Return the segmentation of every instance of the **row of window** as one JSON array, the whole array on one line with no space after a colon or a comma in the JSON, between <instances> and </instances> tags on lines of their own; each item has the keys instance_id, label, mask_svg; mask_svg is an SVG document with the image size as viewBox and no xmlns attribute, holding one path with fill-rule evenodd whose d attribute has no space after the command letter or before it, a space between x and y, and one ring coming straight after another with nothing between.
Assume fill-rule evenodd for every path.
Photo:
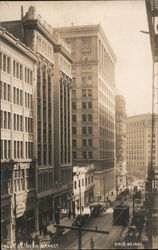
<instances>
[{"instance_id":1,"label":"row of window","mask_svg":"<svg viewBox=\"0 0 158 250\"><path fill-rule=\"evenodd\" d=\"M82 103L82 109L87 109L85 108L92 109L92 102L87 102L89 103L83 102ZM72 102L72 109L75 110L76 110L76 102Z\"/></svg>"},{"instance_id":2,"label":"row of window","mask_svg":"<svg viewBox=\"0 0 158 250\"><path fill-rule=\"evenodd\" d=\"M87 184L93 183L93 176L88 176L88 179L86 176L85 180L83 177L82 180L82 185L83 187L89 185ZM81 184L81 180L77 180L79 181L74 181L74 188L77 189L77 185L79 188Z\"/></svg>"},{"instance_id":3,"label":"row of window","mask_svg":"<svg viewBox=\"0 0 158 250\"><path fill-rule=\"evenodd\" d=\"M8 84L4 82L5 83L1 82L0 83L0 87L1 91L0 94L0 98L5 100L9 102L11 101L11 86Z\"/></svg>"},{"instance_id":4,"label":"row of window","mask_svg":"<svg viewBox=\"0 0 158 250\"><path fill-rule=\"evenodd\" d=\"M11 159L11 157L13 158L11 155L11 150L13 146L14 156L14 159L20 159L25 157L26 158L32 158L33 152L33 143L31 142L25 142L25 156L24 153L24 142L22 141L14 141L13 145L11 144L11 140L1 140L1 159Z\"/></svg>"},{"instance_id":5,"label":"row of window","mask_svg":"<svg viewBox=\"0 0 158 250\"><path fill-rule=\"evenodd\" d=\"M13 89L13 103L21 106L23 105L23 95L22 90L15 87Z\"/></svg>"},{"instance_id":6,"label":"row of window","mask_svg":"<svg viewBox=\"0 0 158 250\"><path fill-rule=\"evenodd\" d=\"M0 116L1 124L1 128L6 129L11 129L11 113L6 111L2 111L1 109L1 118Z\"/></svg>"},{"instance_id":7,"label":"row of window","mask_svg":"<svg viewBox=\"0 0 158 250\"><path fill-rule=\"evenodd\" d=\"M0 53L0 69L9 74L11 74L11 58L5 54L4 53ZM15 60L13 60L13 76L21 80L23 79L23 65L17 61ZM24 78L25 82L32 85L33 76L32 75L32 70L28 69L30 68L25 67L25 74Z\"/></svg>"},{"instance_id":8,"label":"row of window","mask_svg":"<svg viewBox=\"0 0 158 250\"><path fill-rule=\"evenodd\" d=\"M82 122L88 122L86 121L91 122L93 121L93 119L92 114L83 114L82 117ZM72 121L75 122L76 122L76 114L72 114Z\"/></svg>"},{"instance_id":9,"label":"row of window","mask_svg":"<svg viewBox=\"0 0 158 250\"><path fill-rule=\"evenodd\" d=\"M92 130L93 128L92 127L88 127L88 129L87 131L87 127L82 127L82 134L85 135L88 133L88 134L92 134L93 133ZM72 127L72 134L75 135L77 134L77 130L76 127Z\"/></svg>"},{"instance_id":10,"label":"row of window","mask_svg":"<svg viewBox=\"0 0 158 250\"><path fill-rule=\"evenodd\" d=\"M81 81L82 85L86 86L87 85L92 85L92 76L83 76L81 79ZM76 85L76 79L77 78L73 77L73 86ZM72 90L72 95L75 96L76 94L76 90ZM85 66L84 67L85 69Z\"/></svg>"},{"instance_id":11,"label":"row of window","mask_svg":"<svg viewBox=\"0 0 158 250\"><path fill-rule=\"evenodd\" d=\"M90 147L93 146L93 139L87 139L89 140L85 139L82 139L82 145L83 147L88 146ZM73 147L77 147L77 140L75 139L72 140L72 145Z\"/></svg>"},{"instance_id":12,"label":"row of window","mask_svg":"<svg viewBox=\"0 0 158 250\"><path fill-rule=\"evenodd\" d=\"M87 153L87 151L83 151L82 154L82 158L85 159L92 159L93 157L93 152L92 151L88 151ZM77 152L75 151L72 152L72 157L73 159L77 159Z\"/></svg>"}]
</instances>

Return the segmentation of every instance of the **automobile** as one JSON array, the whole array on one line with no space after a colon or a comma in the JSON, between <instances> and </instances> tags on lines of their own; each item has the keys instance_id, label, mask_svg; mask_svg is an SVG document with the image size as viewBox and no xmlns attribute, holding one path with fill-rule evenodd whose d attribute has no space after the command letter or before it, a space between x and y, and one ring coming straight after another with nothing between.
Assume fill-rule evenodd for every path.
<instances>
[{"instance_id":1,"label":"automobile","mask_svg":"<svg viewBox=\"0 0 158 250\"><path fill-rule=\"evenodd\" d=\"M104 211L104 207L107 208L103 205L105 204L95 203L90 205L91 212L91 216L93 217L97 217L102 215Z\"/></svg>"},{"instance_id":2,"label":"automobile","mask_svg":"<svg viewBox=\"0 0 158 250\"><path fill-rule=\"evenodd\" d=\"M78 215L75 219L72 224L72 226L80 226L78 225L85 226L90 220L90 216L86 214L82 214L84 215Z\"/></svg>"}]
</instances>

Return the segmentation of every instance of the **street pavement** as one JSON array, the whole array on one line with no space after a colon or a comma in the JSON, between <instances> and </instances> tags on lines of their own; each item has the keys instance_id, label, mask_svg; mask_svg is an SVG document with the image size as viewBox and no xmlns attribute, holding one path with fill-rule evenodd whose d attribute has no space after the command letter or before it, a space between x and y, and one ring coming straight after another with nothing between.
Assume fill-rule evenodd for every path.
<instances>
[{"instance_id":1,"label":"street pavement","mask_svg":"<svg viewBox=\"0 0 158 250\"><path fill-rule=\"evenodd\" d=\"M109 234L103 234L87 232L83 232L82 235L82 249L90 249L90 240L93 239L94 241L94 249L110 249L113 244L119 237L121 233L123 227L121 226L116 226L112 225L113 215L113 208L109 208L102 216L95 218L94 217L86 227L88 227L92 229L98 228L98 230L102 230L109 231ZM63 243L64 244L59 245L59 249L69 249L67 250L74 249L78 249L78 239L77 232L71 231L71 233Z\"/></svg>"}]
</instances>

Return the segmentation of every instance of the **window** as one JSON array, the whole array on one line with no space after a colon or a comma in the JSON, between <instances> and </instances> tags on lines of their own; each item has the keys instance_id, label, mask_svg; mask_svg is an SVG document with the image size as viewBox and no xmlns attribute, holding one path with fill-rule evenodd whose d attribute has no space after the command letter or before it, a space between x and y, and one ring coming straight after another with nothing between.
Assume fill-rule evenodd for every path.
<instances>
[{"instance_id":1,"label":"window","mask_svg":"<svg viewBox=\"0 0 158 250\"><path fill-rule=\"evenodd\" d=\"M72 102L72 109L75 110L76 110L76 102Z\"/></svg>"},{"instance_id":2,"label":"window","mask_svg":"<svg viewBox=\"0 0 158 250\"><path fill-rule=\"evenodd\" d=\"M11 101L11 89L9 84L8 87L8 101Z\"/></svg>"},{"instance_id":3,"label":"window","mask_svg":"<svg viewBox=\"0 0 158 250\"><path fill-rule=\"evenodd\" d=\"M8 129L11 129L11 114L12 113L8 112Z\"/></svg>"},{"instance_id":4,"label":"window","mask_svg":"<svg viewBox=\"0 0 158 250\"><path fill-rule=\"evenodd\" d=\"M6 71L6 55L3 54L3 71Z\"/></svg>"},{"instance_id":5,"label":"window","mask_svg":"<svg viewBox=\"0 0 158 250\"><path fill-rule=\"evenodd\" d=\"M88 139L88 144L89 146L93 146L93 140L92 139Z\"/></svg>"},{"instance_id":6,"label":"window","mask_svg":"<svg viewBox=\"0 0 158 250\"><path fill-rule=\"evenodd\" d=\"M72 152L72 158L75 159L77 158L77 152L73 151L75 152Z\"/></svg>"},{"instance_id":7,"label":"window","mask_svg":"<svg viewBox=\"0 0 158 250\"><path fill-rule=\"evenodd\" d=\"M91 181L93 184L93 176L91 176Z\"/></svg>"},{"instance_id":8,"label":"window","mask_svg":"<svg viewBox=\"0 0 158 250\"><path fill-rule=\"evenodd\" d=\"M14 86L13 98L13 102L16 103L16 88Z\"/></svg>"},{"instance_id":9,"label":"window","mask_svg":"<svg viewBox=\"0 0 158 250\"><path fill-rule=\"evenodd\" d=\"M82 134L86 134L87 130L86 132L86 127L82 127Z\"/></svg>"},{"instance_id":10,"label":"window","mask_svg":"<svg viewBox=\"0 0 158 250\"><path fill-rule=\"evenodd\" d=\"M8 140L8 157L10 160L11 156L11 142L12 141Z\"/></svg>"},{"instance_id":11,"label":"window","mask_svg":"<svg viewBox=\"0 0 158 250\"><path fill-rule=\"evenodd\" d=\"M84 179L82 179L82 186L84 186Z\"/></svg>"},{"instance_id":12,"label":"window","mask_svg":"<svg viewBox=\"0 0 158 250\"><path fill-rule=\"evenodd\" d=\"M88 133L91 134L92 134L92 127L88 127Z\"/></svg>"},{"instance_id":13,"label":"window","mask_svg":"<svg viewBox=\"0 0 158 250\"><path fill-rule=\"evenodd\" d=\"M92 102L88 102L88 109L92 109Z\"/></svg>"},{"instance_id":14,"label":"window","mask_svg":"<svg viewBox=\"0 0 158 250\"><path fill-rule=\"evenodd\" d=\"M75 147L76 147L77 143L77 141L73 139L72 142L72 146Z\"/></svg>"},{"instance_id":15,"label":"window","mask_svg":"<svg viewBox=\"0 0 158 250\"><path fill-rule=\"evenodd\" d=\"M14 114L14 130L16 130L16 114Z\"/></svg>"},{"instance_id":16,"label":"window","mask_svg":"<svg viewBox=\"0 0 158 250\"><path fill-rule=\"evenodd\" d=\"M76 122L76 115L73 114L72 117L72 121L75 122Z\"/></svg>"},{"instance_id":17,"label":"window","mask_svg":"<svg viewBox=\"0 0 158 250\"><path fill-rule=\"evenodd\" d=\"M86 102L82 102L82 109L86 109Z\"/></svg>"},{"instance_id":18,"label":"window","mask_svg":"<svg viewBox=\"0 0 158 250\"><path fill-rule=\"evenodd\" d=\"M23 105L23 101L22 90L20 90L20 105L22 106Z\"/></svg>"},{"instance_id":19,"label":"window","mask_svg":"<svg viewBox=\"0 0 158 250\"><path fill-rule=\"evenodd\" d=\"M74 187L76 190L76 181L74 181Z\"/></svg>"},{"instance_id":20,"label":"window","mask_svg":"<svg viewBox=\"0 0 158 250\"><path fill-rule=\"evenodd\" d=\"M86 77L82 77L82 84L86 84Z\"/></svg>"},{"instance_id":21,"label":"window","mask_svg":"<svg viewBox=\"0 0 158 250\"><path fill-rule=\"evenodd\" d=\"M92 97L92 89L88 89L88 97Z\"/></svg>"},{"instance_id":22,"label":"window","mask_svg":"<svg viewBox=\"0 0 158 250\"><path fill-rule=\"evenodd\" d=\"M16 141L14 141L14 157L16 160Z\"/></svg>"},{"instance_id":23,"label":"window","mask_svg":"<svg viewBox=\"0 0 158 250\"><path fill-rule=\"evenodd\" d=\"M7 100L7 85L8 84L4 83L4 100Z\"/></svg>"},{"instance_id":24,"label":"window","mask_svg":"<svg viewBox=\"0 0 158 250\"><path fill-rule=\"evenodd\" d=\"M7 113L8 112L4 111L4 129L7 129Z\"/></svg>"},{"instance_id":25,"label":"window","mask_svg":"<svg viewBox=\"0 0 158 250\"><path fill-rule=\"evenodd\" d=\"M87 185L87 176L85 179L85 185Z\"/></svg>"},{"instance_id":26,"label":"window","mask_svg":"<svg viewBox=\"0 0 158 250\"><path fill-rule=\"evenodd\" d=\"M83 139L82 142L82 146L86 146L87 144L86 139Z\"/></svg>"},{"instance_id":27,"label":"window","mask_svg":"<svg viewBox=\"0 0 158 250\"><path fill-rule=\"evenodd\" d=\"M19 104L19 89L17 89L17 102L15 103Z\"/></svg>"},{"instance_id":28,"label":"window","mask_svg":"<svg viewBox=\"0 0 158 250\"><path fill-rule=\"evenodd\" d=\"M87 157L87 152L82 152L83 158L84 159L88 158Z\"/></svg>"},{"instance_id":29,"label":"window","mask_svg":"<svg viewBox=\"0 0 158 250\"><path fill-rule=\"evenodd\" d=\"M4 158L7 159L7 140L4 140Z\"/></svg>"},{"instance_id":30,"label":"window","mask_svg":"<svg viewBox=\"0 0 158 250\"><path fill-rule=\"evenodd\" d=\"M83 114L82 117L82 121L85 122L86 122L86 114Z\"/></svg>"},{"instance_id":31,"label":"window","mask_svg":"<svg viewBox=\"0 0 158 250\"><path fill-rule=\"evenodd\" d=\"M86 97L86 89L82 89L82 97Z\"/></svg>"},{"instance_id":32,"label":"window","mask_svg":"<svg viewBox=\"0 0 158 250\"><path fill-rule=\"evenodd\" d=\"M72 134L76 134L76 127L72 127Z\"/></svg>"},{"instance_id":33,"label":"window","mask_svg":"<svg viewBox=\"0 0 158 250\"><path fill-rule=\"evenodd\" d=\"M91 122L92 120L92 114L88 114L88 121Z\"/></svg>"},{"instance_id":34,"label":"window","mask_svg":"<svg viewBox=\"0 0 158 250\"><path fill-rule=\"evenodd\" d=\"M89 159L92 159L92 152L90 151L89 150L88 155Z\"/></svg>"}]
</instances>

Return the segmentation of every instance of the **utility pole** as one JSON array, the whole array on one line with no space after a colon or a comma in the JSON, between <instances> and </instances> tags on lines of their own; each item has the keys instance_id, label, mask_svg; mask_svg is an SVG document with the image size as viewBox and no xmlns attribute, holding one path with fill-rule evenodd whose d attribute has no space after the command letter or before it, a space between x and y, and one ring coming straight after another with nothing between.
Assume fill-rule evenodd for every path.
<instances>
[{"instance_id":1,"label":"utility pole","mask_svg":"<svg viewBox=\"0 0 158 250\"><path fill-rule=\"evenodd\" d=\"M54 225L54 227L59 228L69 229L73 230L77 230L78 232L78 250L82 250L82 231L97 233L104 234L109 234L109 232L107 231L99 230L96 228L97 229L92 229L84 227L80 226L82 225L75 226L71 226L57 225L58 224Z\"/></svg>"}]
</instances>

